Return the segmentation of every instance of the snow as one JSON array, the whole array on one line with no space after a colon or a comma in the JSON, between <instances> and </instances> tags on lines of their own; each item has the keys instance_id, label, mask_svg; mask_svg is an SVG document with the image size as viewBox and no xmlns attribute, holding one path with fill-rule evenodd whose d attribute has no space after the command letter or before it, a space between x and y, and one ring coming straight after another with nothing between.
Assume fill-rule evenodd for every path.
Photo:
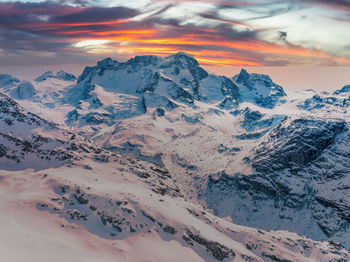
<instances>
[{"instance_id":1,"label":"snow","mask_svg":"<svg viewBox=\"0 0 350 262\"><path fill-rule=\"evenodd\" d=\"M286 232L265 232L234 225L229 222L215 217L201 208L180 198L174 198L167 195L163 196L153 193L138 179L132 174L124 171L123 175L118 171L110 172L112 166L90 162L92 170L88 170L77 167L73 169L69 168L50 169L37 172L29 170L18 172L2 171L0 208L7 211L2 215L0 226L2 234L0 238L2 257L10 261L20 261L25 258L30 261L59 261L63 259L83 261L93 261L97 259L104 261L114 261L119 259L125 261L181 261L185 260L196 261L217 261L199 245L192 246L185 243L179 234L184 228L199 233L201 237L215 241L233 249L237 258L243 255L254 258L258 261L262 261L260 257L263 252L268 253L267 249L269 245L275 248L274 255L295 261L327 261L327 256L338 256L331 253L323 254L317 250L327 250L332 248L313 241L316 248L312 248L313 255L307 260L300 251L301 245L294 253L288 250L288 245L284 246L275 240L277 236L285 242L292 241L311 241L305 238ZM52 203L60 208L55 199L61 197L53 191L54 185L69 184L71 188L78 183L80 190L88 191L88 197L91 203L104 199L121 200L128 200L127 208L136 214L150 231L145 230L138 233L123 233L118 237L103 237L103 224L90 218L84 223L75 220L71 220L62 215L48 212L37 207L38 203ZM139 209L160 222L174 226L177 232L174 236L161 230L158 225L146 226L151 222L148 218L141 214ZM264 239L265 247L261 246L256 250L248 250L244 243L256 243ZM110 200L104 204L100 203L97 207L104 208L107 213ZM76 203L73 208L83 211L85 207ZM191 210L199 215L194 215L186 210ZM118 165L112 164L114 171ZM66 205L63 210L72 208ZM19 247L22 252L15 252ZM100 223L98 227L94 227L96 223ZM134 220L129 220L132 225Z\"/></svg>"},{"instance_id":2,"label":"snow","mask_svg":"<svg viewBox=\"0 0 350 262\"><path fill-rule=\"evenodd\" d=\"M15 99L21 106L1 94L0 105L0 155L5 147L8 157L0 157L0 210L6 210L1 217L0 251L8 261L59 261L65 260L89 261L218 261L210 247L227 256L222 261L269 261L281 259L292 261L328 261L332 259L349 259L349 252L331 242L318 242L314 240L349 243L346 221L341 217L346 215L350 200L348 176L343 174L347 169L350 135L346 128L335 135L334 142L320 152L320 156L298 170L283 169L277 173L258 173L255 164L261 152L273 152L265 157L272 158L272 153L294 148L295 143L288 144L290 134L313 134L335 121L349 122L346 92L316 94L313 90L287 94L267 76L243 72L232 80L205 72L191 56L182 53L165 58L151 56L137 57L124 63L106 59L85 70L77 82L65 79L70 74L63 72L47 72L36 81L27 82L13 79L7 75L0 78L0 91ZM59 151L72 158L45 158L51 150ZM311 118L316 124L294 125L294 121ZM292 130L276 141L274 137L281 128ZM34 146L32 151L23 150L26 140ZM277 189L286 191L273 193L276 198L268 194ZM19 159L18 164L10 157L10 153ZM65 192L60 191L63 186L70 186ZM333 206L325 208L321 201ZM331 236L325 235L325 229L331 232ZM26 109L42 118L29 114ZM15 252L18 247L24 252ZM220 105L226 99L225 107ZM261 190L253 191L254 186Z\"/></svg>"}]
</instances>

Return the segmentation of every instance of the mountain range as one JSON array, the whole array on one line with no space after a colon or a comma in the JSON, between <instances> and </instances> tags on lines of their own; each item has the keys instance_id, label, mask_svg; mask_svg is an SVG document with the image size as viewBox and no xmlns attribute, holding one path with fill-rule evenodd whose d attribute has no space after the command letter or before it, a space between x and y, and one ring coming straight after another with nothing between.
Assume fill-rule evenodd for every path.
<instances>
[{"instance_id":1,"label":"mountain range","mask_svg":"<svg viewBox=\"0 0 350 262\"><path fill-rule=\"evenodd\" d=\"M119 62L110 58L99 61L94 67L86 67L79 77L63 71L55 73L49 71L31 81L18 79L7 74L0 75L0 177L2 222L0 226L3 233L0 240L4 254L11 261L21 261L25 258L40 261L60 261L65 258L74 258L79 261L205 261L350 261L350 134L349 127L350 87L346 86L332 93L309 90L294 93L286 92L267 75L248 73L245 69L231 78L208 73L190 54L178 53L164 58L155 56L138 56L125 62ZM24 251L19 254L14 251L18 246Z\"/></svg>"}]
</instances>

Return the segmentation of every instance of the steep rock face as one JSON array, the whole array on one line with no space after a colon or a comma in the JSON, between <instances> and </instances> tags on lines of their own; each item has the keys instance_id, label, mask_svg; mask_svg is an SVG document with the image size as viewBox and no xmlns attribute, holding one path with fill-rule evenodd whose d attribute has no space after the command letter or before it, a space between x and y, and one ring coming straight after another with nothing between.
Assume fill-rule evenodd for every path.
<instances>
[{"instance_id":1,"label":"steep rock face","mask_svg":"<svg viewBox=\"0 0 350 262\"><path fill-rule=\"evenodd\" d=\"M241 224L267 229L285 229L312 237L319 240L332 239L341 243L349 249L350 220L348 211L350 207L349 150L348 142L350 137L346 121L337 119L298 118L300 119L287 119L274 129L254 151L243 160L253 171L249 174L239 174L229 175L225 172L210 177L208 181L206 200L209 206L213 208L217 215L224 216L231 216L234 222Z\"/></svg>"},{"instance_id":2,"label":"steep rock face","mask_svg":"<svg viewBox=\"0 0 350 262\"><path fill-rule=\"evenodd\" d=\"M233 77L233 81L238 85L242 100L252 102L262 107L272 108L278 103L280 99L286 95L282 87L274 83L269 76L260 74L249 74L246 70L242 69L240 73Z\"/></svg>"},{"instance_id":3,"label":"steep rock face","mask_svg":"<svg viewBox=\"0 0 350 262\"><path fill-rule=\"evenodd\" d=\"M76 107L66 115L66 123L72 125L77 125L81 126L88 125L98 125L103 124L110 125L114 124L117 120L134 117L145 113L146 111L144 100L138 96L105 91L102 87L88 82L84 82L76 85L67 91L66 96L66 102Z\"/></svg>"},{"instance_id":4,"label":"steep rock face","mask_svg":"<svg viewBox=\"0 0 350 262\"><path fill-rule=\"evenodd\" d=\"M286 116L280 115L275 115L267 117L265 117L265 115L258 111L254 111L247 107L239 113L242 115L241 119L241 126L248 132L253 132L253 131L265 129L267 131L271 130L274 127L278 125L281 121L285 120Z\"/></svg>"},{"instance_id":5,"label":"steep rock face","mask_svg":"<svg viewBox=\"0 0 350 262\"><path fill-rule=\"evenodd\" d=\"M68 94L75 105L84 102L88 103L89 111L82 112L79 108L75 109L81 112L74 122L82 124L80 119L85 118L89 115L98 115L105 119L101 123L112 123L120 118L115 118L115 114L110 114L111 108L120 107L103 100L102 93L96 92L96 86L100 87L106 95L112 97L119 93L119 101L121 96L133 97L134 101L132 107L136 109L131 115L123 114L122 119L139 115L155 108L170 110L183 104L191 107L195 105L196 101L215 104L224 109L233 109L242 101L249 101L248 97L255 96L254 101L258 104L265 107L271 107L285 94L282 88L276 85L266 76L249 75L244 84L240 78L239 84L253 86L249 91L240 90L234 81L226 77L210 74L204 70L192 56L182 52L163 58L155 56L138 56L122 63L109 58L99 61L95 67L86 67L78 79L77 84ZM258 85L263 96L255 95ZM247 97L243 98L241 93L244 91ZM159 103L155 103L155 97L159 99ZM91 109L101 108L101 112ZM100 121L91 121L95 123L100 123Z\"/></svg>"},{"instance_id":6,"label":"steep rock face","mask_svg":"<svg viewBox=\"0 0 350 262\"><path fill-rule=\"evenodd\" d=\"M154 56L138 56L129 60L123 64L109 58L105 59L97 63L97 66L93 67L87 67L78 79L78 83L84 81L99 84L108 90L132 94L142 93L147 90L149 91L157 86L157 82L161 75L182 88L188 88L191 90L191 94L198 99L199 93L199 82L208 76L207 72L199 66L198 62L192 57L183 53L179 53L168 57L164 59Z\"/></svg>"},{"instance_id":7,"label":"steep rock face","mask_svg":"<svg viewBox=\"0 0 350 262\"><path fill-rule=\"evenodd\" d=\"M161 64L160 68L167 70L169 75L175 76L175 80L177 78L176 76L183 73L188 74L188 76L184 76L180 79L180 83L186 86L189 86L195 99L199 100L201 99L200 88L200 80L207 78L209 74L205 70L199 66L198 62L191 56L185 53L180 53L167 57Z\"/></svg>"},{"instance_id":8,"label":"steep rock face","mask_svg":"<svg viewBox=\"0 0 350 262\"><path fill-rule=\"evenodd\" d=\"M169 111L178 107L178 105L167 98L163 96L160 96L154 93L150 92L145 92L143 98L143 102L145 106L145 110L146 112L147 108L156 108L159 110L163 110L163 112L165 111L161 108L164 108Z\"/></svg>"},{"instance_id":9,"label":"steep rock face","mask_svg":"<svg viewBox=\"0 0 350 262\"><path fill-rule=\"evenodd\" d=\"M256 151L252 160L252 166L256 171L270 173L288 168L292 170L296 170L303 167L320 156L328 146L332 145L339 134L343 132L346 126L346 122L341 120L336 121L325 121L314 119L302 119L294 119L290 122L286 121L273 132L269 136L268 140L261 145Z\"/></svg>"}]
</instances>

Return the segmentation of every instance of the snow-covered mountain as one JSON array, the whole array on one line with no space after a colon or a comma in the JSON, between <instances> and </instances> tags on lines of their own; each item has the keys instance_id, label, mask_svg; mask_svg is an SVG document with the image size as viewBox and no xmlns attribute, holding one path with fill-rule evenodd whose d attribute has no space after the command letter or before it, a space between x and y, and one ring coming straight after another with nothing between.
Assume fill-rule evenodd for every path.
<instances>
[{"instance_id":1,"label":"snow-covered mountain","mask_svg":"<svg viewBox=\"0 0 350 262\"><path fill-rule=\"evenodd\" d=\"M248 101L256 104L262 107L273 108L280 99L286 95L282 87L274 83L269 76L265 75L257 74L250 74L243 68L240 73L232 78L233 80L239 88L239 92L243 101Z\"/></svg>"},{"instance_id":2,"label":"snow-covered mountain","mask_svg":"<svg viewBox=\"0 0 350 262\"><path fill-rule=\"evenodd\" d=\"M60 72L59 70L56 74L51 71L48 71L44 73L35 79L35 81L40 82L42 82L46 80L51 78L52 79L58 79L66 81L75 81L76 79L76 77L72 74L66 72L62 70Z\"/></svg>"},{"instance_id":3,"label":"snow-covered mountain","mask_svg":"<svg viewBox=\"0 0 350 262\"><path fill-rule=\"evenodd\" d=\"M28 251L33 258L58 259L66 255L55 247L73 239L66 256L76 256L83 250L85 261L96 261L102 249L106 253L104 260L139 261L148 256L154 261L344 261L350 260L349 215L350 206L349 147L350 138L348 110L350 93L347 87L333 93L308 91L288 94L268 76L250 73L244 70L232 78L214 75L205 71L191 55L180 53L164 58L149 56L136 57L122 63L108 58L99 62L93 67L87 67L77 79L64 72L48 72L33 81L22 81L7 75L0 76L0 124L0 185L12 185L4 192L0 208L10 207L6 220L14 219L16 225L30 224L30 235L34 242L22 238L19 231L14 232L14 238L26 251L44 246L49 251L56 250L58 257L53 256L47 251L42 251L40 257ZM24 211L16 211L12 206L20 204L26 202ZM44 236L44 230L58 236L50 241ZM42 232L36 229L37 220L46 225ZM18 197L14 188L21 188L22 192ZM93 245L95 249L88 251L86 247ZM22 216L31 216L27 223ZM21 255L12 256L19 262ZM37 188L36 193L30 193L33 187ZM263 230L289 230L267 232ZM5 243L9 251L12 244ZM20 229L13 225L12 230Z\"/></svg>"}]
</instances>

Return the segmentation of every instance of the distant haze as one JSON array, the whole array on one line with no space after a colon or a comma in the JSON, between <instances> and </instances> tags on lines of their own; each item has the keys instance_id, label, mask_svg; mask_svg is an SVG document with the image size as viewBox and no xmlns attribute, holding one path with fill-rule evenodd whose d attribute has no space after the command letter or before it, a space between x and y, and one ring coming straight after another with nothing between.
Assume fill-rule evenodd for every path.
<instances>
[{"instance_id":1,"label":"distant haze","mask_svg":"<svg viewBox=\"0 0 350 262\"><path fill-rule=\"evenodd\" d=\"M282 86L287 92L300 91L300 90L313 89L317 91L333 91L341 88L345 85L350 84L350 67L339 67L324 66L320 67L302 66L285 66L281 67L267 66L264 67L254 66L243 67L250 73L258 73L270 75L271 79L276 83ZM78 65L70 64L72 65L24 67L0 67L0 73L7 73L25 80L32 80L43 73L49 70L56 72L60 70L63 70L78 76L82 73L85 65ZM208 71L220 75L231 77L239 73L242 67L203 66ZM88 66L94 66L92 64Z\"/></svg>"}]
</instances>

